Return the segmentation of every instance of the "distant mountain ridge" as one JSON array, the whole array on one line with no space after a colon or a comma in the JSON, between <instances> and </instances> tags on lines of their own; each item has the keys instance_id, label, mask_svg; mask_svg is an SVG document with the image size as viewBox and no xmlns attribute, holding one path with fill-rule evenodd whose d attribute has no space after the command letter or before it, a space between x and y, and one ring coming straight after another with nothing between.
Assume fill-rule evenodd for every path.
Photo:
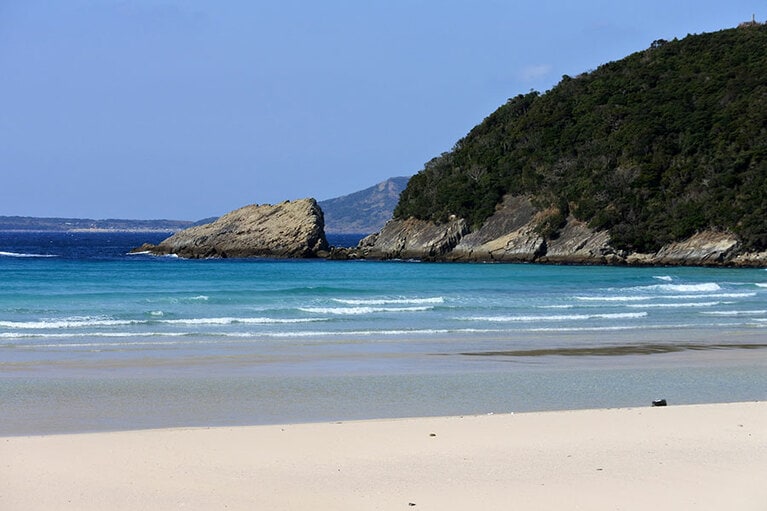
<instances>
[{"instance_id":1,"label":"distant mountain ridge","mask_svg":"<svg viewBox=\"0 0 767 511\"><path fill-rule=\"evenodd\" d=\"M407 184L409 177L394 177L358 192L319 202L325 218L325 232L331 234L369 234L380 230L387 221L392 218L392 213L399 199L400 194ZM182 220L152 220L102 219L12 216L0 216L0 231L112 231L175 232L196 226L213 222L219 217L212 217L196 221Z\"/></svg>"},{"instance_id":2,"label":"distant mountain ridge","mask_svg":"<svg viewBox=\"0 0 767 511\"><path fill-rule=\"evenodd\" d=\"M318 202L324 214L326 234L367 234L379 231L390 218L399 200L400 195L409 181L409 177L393 177L363 190L347 195Z\"/></svg>"}]
</instances>

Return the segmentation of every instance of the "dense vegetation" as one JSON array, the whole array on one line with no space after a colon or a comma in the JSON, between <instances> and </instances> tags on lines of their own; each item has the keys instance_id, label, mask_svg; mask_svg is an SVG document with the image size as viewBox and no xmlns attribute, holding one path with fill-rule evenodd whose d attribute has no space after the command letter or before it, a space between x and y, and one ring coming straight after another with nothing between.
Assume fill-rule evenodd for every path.
<instances>
[{"instance_id":1,"label":"dense vegetation","mask_svg":"<svg viewBox=\"0 0 767 511\"><path fill-rule=\"evenodd\" d=\"M491 215L504 194L531 194L540 208L555 207L554 230L569 213L597 228L609 229L616 247L647 252L706 228L729 230L739 235L748 249L767 249L767 26L757 25L669 41L655 41L650 48L576 77L564 76L561 82L545 94L534 92L512 98L454 145L454 149L428 162L423 170L411 178L394 213L396 218L414 217L442 222L452 214L468 219L475 228Z\"/></svg>"}]
</instances>

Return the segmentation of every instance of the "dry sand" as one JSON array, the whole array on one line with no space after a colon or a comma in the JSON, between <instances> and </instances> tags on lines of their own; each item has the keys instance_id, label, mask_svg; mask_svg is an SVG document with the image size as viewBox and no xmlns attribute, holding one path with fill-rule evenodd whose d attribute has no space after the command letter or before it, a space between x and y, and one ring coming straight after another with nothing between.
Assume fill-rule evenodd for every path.
<instances>
[{"instance_id":1,"label":"dry sand","mask_svg":"<svg viewBox=\"0 0 767 511\"><path fill-rule=\"evenodd\" d=\"M362 510L373 509L458 510L531 509L554 510L767 510L767 402L618 409L314 424L198 429L176 429L87 434L0 438L0 510L8 510L233 510Z\"/></svg>"}]
</instances>

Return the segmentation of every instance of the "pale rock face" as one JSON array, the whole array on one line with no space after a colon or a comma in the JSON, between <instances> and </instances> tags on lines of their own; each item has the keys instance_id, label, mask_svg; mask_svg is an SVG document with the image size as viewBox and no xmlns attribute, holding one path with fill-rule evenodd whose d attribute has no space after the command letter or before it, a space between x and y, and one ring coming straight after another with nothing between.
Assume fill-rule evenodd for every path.
<instances>
[{"instance_id":1,"label":"pale rock face","mask_svg":"<svg viewBox=\"0 0 767 511\"><path fill-rule=\"evenodd\" d=\"M739 241L736 236L730 233L705 231L696 234L684 241L672 243L663 247L655 254L656 264L680 264L676 261L681 261L685 264L696 264L703 265L720 263L730 258L740 245Z\"/></svg>"},{"instance_id":2,"label":"pale rock face","mask_svg":"<svg viewBox=\"0 0 767 511\"><path fill-rule=\"evenodd\" d=\"M325 237L323 215L321 210L314 199L302 199L294 201L288 201L275 205L249 205L233 211L208 224L194 227L178 232L155 246L149 245L136 249L162 255L173 254L186 258L235 258L254 257L304 258L321 256L329 248Z\"/></svg>"},{"instance_id":3,"label":"pale rock face","mask_svg":"<svg viewBox=\"0 0 767 511\"><path fill-rule=\"evenodd\" d=\"M540 233L542 215L526 197L506 196L494 214L480 228L472 232L463 219L452 219L449 223L441 224L413 219L391 221L379 232L364 239L358 247L359 257L371 259L414 259L452 261L483 261L530 262L571 264L685 265L738 266L767 267L767 252L743 252L738 238L732 233L713 231L702 231L686 240L669 244L652 254L628 253L611 246L608 231L594 231L585 223L570 216L556 232L546 237Z\"/></svg>"},{"instance_id":4,"label":"pale rock face","mask_svg":"<svg viewBox=\"0 0 767 511\"><path fill-rule=\"evenodd\" d=\"M494 213L480 228L473 231L464 219L454 218L442 224L414 219L391 220L378 232L363 239L356 249L330 249L325 238L323 214L315 199L305 199L273 205L250 205L228 213L212 223L180 231L157 245L146 245L136 249L162 255L173 254L187 258L265 257L288 258L308 258L312 257L384 259L414 259L432 261L531 262L565 264L692 265L766 267L767 252L743 252L739 239L733 233L713 231L700 232L685 240L668 244L655 253L647 254L620 251L611 246L608 232L594 230L571 216L552 233L542 234L541 226L548 212L536 209L528 197L507 196Z\"/></svg>"},{"instance_id":5,"label":"pale rock face","mask_svg":"<svg viewBox=\"0 0 767 511\"><path fill-rule=\"evenodd\" d=\"M468 226L464 220L455 220L445 224L437 225L431 222L414 219L410 219L403 221L391 221L386 224L381 231L365 238L360 243L363 257L373 259L419 259L430 260L444 258L445 254L450 253L464 234L468 233Z\"/></svg>"}]
</instances>

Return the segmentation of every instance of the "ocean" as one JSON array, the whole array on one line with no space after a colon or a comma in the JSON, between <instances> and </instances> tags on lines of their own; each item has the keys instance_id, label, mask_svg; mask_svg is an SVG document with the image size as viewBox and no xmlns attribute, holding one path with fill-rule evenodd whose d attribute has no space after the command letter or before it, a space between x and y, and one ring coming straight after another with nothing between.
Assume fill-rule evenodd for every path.
<instances>
[{"instance_id":1,"label":"ocean","mask_svg":"<svg viewBox=\"0 0 767 511\"><path fill-rule=\"evenodd\" d=\"M657 398L672 404L767 400L767 274L764 269L664 268L310 260L192 260L127 253L131 248L165 238L168 233L5 233L0 233L0 435L174 427L258 424L648 405ZM329 239L338 246L356 244L357 236Z\"/></svg>"}]
</instances>

